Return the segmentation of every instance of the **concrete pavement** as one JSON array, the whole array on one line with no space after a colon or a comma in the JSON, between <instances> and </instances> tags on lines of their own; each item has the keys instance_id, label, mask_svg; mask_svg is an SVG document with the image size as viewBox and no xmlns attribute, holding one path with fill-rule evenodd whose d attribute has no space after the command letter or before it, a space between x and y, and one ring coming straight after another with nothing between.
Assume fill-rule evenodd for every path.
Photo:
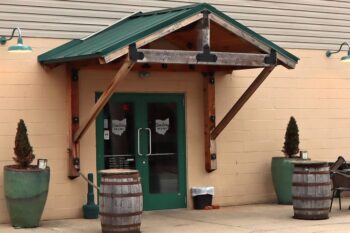
<instances>
[{"instance_id":1,"label":"concrete pavement","mask_svg":"<svg viewBox=\"0 0 350 233\"><path fill-rule=\"evenodd\" d=\"M271 204L248 205L244 206L227 207L216 210L187 210L183 209L179 210L154 211L144 212L142 219L142 225L141 229L143 233L236 233L256 233L260 232L267 233L273 232L284 233L290 232L297 233L350 232L350 212L347 208L349 205L349 201L344 200L343 207L344 209L340 211L336 202L330 215L330 219L326 220L309 221L305 220L297 220L292 218L293 214L292 206L287 206ZM67 220L41 221L41 227L32 229L14 229L7 224L0 225L0 233L58 233L62 232L67 233L97 233L101 232L100 224L99 220L72 219Z\"/></svg>"}]
</instances>

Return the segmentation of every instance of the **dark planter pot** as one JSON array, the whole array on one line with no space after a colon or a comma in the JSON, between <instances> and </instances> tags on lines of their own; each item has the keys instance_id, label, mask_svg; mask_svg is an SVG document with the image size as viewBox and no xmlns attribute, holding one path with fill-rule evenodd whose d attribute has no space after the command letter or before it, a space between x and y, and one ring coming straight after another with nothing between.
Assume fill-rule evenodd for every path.
<instances>
[{"instance_id":1,"label":"dark planter pot","mask_svg":"<svg viewBox=\"0 0 350 233\"><path fill-rule=\"evenodd\" d=\"M40 219L46 202L48 192L50 176L50 172L49 168L42 170L44 169L33 168L25 170L16 168L13 166L4 166L4 188L7 206L9 213L12 226L23 228L31 228L39 226Z\"/></svg>"},{"instance_id":2,"label":"dark planter pot","mask_svg":"<svg viewBox=\"0 0 350 233\"><path fill-rule=\"evenodd\" d=\"M281 204L290 205L293 203L292 196L292 179L294 166L292 162L300 159L287 158L283 157L274 157L272 158L271 167L271 171L273 183L276 195L277 195L278 203Z\"/></svg>"}]
</instances>

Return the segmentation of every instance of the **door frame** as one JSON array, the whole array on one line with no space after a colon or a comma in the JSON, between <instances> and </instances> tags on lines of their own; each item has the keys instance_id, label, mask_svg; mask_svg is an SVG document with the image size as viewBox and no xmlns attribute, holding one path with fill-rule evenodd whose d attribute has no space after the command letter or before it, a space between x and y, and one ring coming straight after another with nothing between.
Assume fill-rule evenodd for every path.
<instances>
[{"instance_id":1,"label":"door frame","mask_svg":"<svg viewBox=\"0 0 350 233\"><path fill-rule=\"evenodd\" d=\"M137 98L141 98L145 96L151 98L157 95L161 97L159 102L165 102L167 98L165 97L169 96L173 98L180 98L176 101L180 103L179 110L177 114L178 121L181 122L179 129L178 136L177 135L179 146L179 153L182 152L183 153L183 157L182 161L179 161L179 180L184 184L179 186L179 192L182 192L184 196L184 206L178 207L176 208L186 208L188 203L187 196L187 164L186 133L185 94L183 93L146 93L124 92L121 93L114 93L112 97L118 95L132 96L131 100L132 99ZM98 171L104 169L104 156L103 121L103 112L101 112L96 119L96 160L97 178L97 182L100 187L101 178ZM101 95L101 92L95 92L95 100L96 102ZM153 208L147 208L151 210ZM162 208L156 208L159 209L164 209Z\"/></svg>"}]
</instances>

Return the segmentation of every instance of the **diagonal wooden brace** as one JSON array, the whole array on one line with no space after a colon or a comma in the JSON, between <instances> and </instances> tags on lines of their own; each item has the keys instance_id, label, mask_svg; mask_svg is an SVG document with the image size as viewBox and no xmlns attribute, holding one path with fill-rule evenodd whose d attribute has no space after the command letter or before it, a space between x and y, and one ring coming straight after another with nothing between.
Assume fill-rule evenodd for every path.
<instances>
[{"instance_id":1,"label":"diagonal wooden brace","mask_svg":"<svg viewBox=\"0 0 350 233\"><path fill-rule=\"evenodd\" d=\"M233 106L229 111L217 125L211 133L211 140L215 140L224 129L230 122L239 111L254 93L268 76L273 70L276 66L270 66L272 67L267 67L263 69L263 70L247 89L239 99Z\"/></svg>"},{"instance_id":2,"label":"diagonal wooden brace","mask_svg":"<svg viewBox=\"0 0 350 233\"><path fill-rule=\"evenodd\" d=\"M98 114L99 114L114 92L115 88L120 81L124 78L126 77L126 76L132 68L134 64L135 63L127 58L119 70L114 77L112 81L107 88L102 94L101 96L90 111L87 118L86 119L81 125L77 131L74 135L73 142L74 144L78 143L81 138L85 133L89 127L96 118Z\"/></svg>"},{"instance_id":3,"label":"diagonal wooden brace","mask_svg":"<svg viewBox=\"0 0 350 233\"><path fill-rule=\"evenodd\" d=\"M79 176L80 163L79 156L80 153L79 148L79 142L82 137L86 132L89 127L94 121L105 105L114 92L117 85L123 78L125 78L135 63L128 58L127 58L122 65L107 88L103 93L99 99L92 108L89 113L87 118L82 123L78 128L77 123L78 106L79 102L78 95L78 86L77 82L69 84L70 89L69 98L71 103L71 107L69 119L73 120L72 127L70 135L70 148L68 149L69 157L69 178L73 179Z\"/></svg>"}]
</instances>

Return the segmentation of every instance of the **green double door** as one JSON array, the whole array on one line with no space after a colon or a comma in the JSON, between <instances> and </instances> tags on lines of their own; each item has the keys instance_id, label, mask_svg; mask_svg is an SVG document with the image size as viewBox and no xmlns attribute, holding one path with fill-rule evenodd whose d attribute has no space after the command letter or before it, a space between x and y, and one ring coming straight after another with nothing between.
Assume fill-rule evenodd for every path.
<instances>
[{"instance_id":1,"label":"green double door","mask_svg":"<svg viewBox=\"0 0 350 233\"><path fill-rule=\"evenodd\" d=\"M144 196L144 210L151 210L181 208L186 207L186 192L185 143L184 96L181 94L133 94L114 94L97 119L96 131L97 147L97 170L117 168L136 169L140 171L143 192Z\"/></svg>"}]
</instances>

